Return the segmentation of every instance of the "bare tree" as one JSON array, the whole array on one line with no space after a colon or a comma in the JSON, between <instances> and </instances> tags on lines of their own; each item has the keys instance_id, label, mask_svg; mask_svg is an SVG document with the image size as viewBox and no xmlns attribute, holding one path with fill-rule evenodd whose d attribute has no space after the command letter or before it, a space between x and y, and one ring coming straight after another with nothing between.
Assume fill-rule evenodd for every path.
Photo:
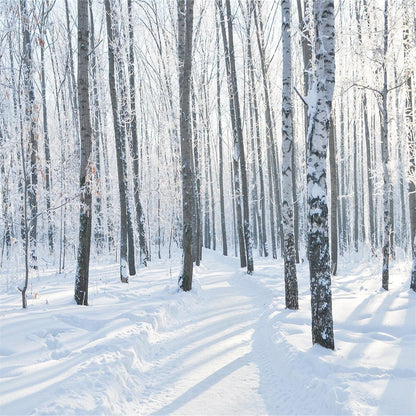
<instances>
[{"instance_id":1,"label":"bare tree","mask_svg":"<svg viewBox=\"0 0 416 416\"><path fill-rule=\"evenodd\" d=\"M29 233L30 237L31 268L37 269L37 256L36 252L37 244L37 233L38 201L37 190L38 180L37 164L38 156L38 148L37 117L35 113L35 96L32 69L32 38L30 32L30 16L26 0L20 0L20 5L21 21L23 45L22 50L23 55L22 63L22 67L25 97L24 101L25 111L25 124L29 132L29 144L28 157L30 161L29 173L28 200L30 211Z\"/></svg>"},{"instance_id":2,"label":"bare tree","mask_svg":"<svg viewBox=\"0 0 416 416\"><path fill-rule=\"evenodd\" d=\"M384 1L384 20L383 43L383 59L382 63L383 87L380 95L381 101L380 110L382 162L383 168L383 216L384 222L383 245L383 249L382 285L383 289L388 290L389 284L389 264L392 224L391 209L392 189L389 170L388 127L388 99L387 70L388 33L388 0Z\"/></svg>"},{"instance_id":3,"label":"bare tree","mask_svg":"<svg viewBox=\"0 0 416 416\"><path fill-rule=\"evenodd\" d=\"M292 173L293 149L294 144L293 129L292 96L292 77L291 28L291 0L282 0L281 4L282 12L282 50L283 54L282 77L282 187L282 218L284 238L284 259L286 308L293 309L298 309L298 289L296 271L296 253L294 227L293 192L293 177Z\"/></svg>"},{"instance_id":4,"label":"bare tree","mask_svg":"<svg viewBox=\"0 0 416 416\"><path fill-rule=\"evenodd\" d=\"M80 202L80 212L79 241L77 257L77 264L75 280L75 299L78 305L88 305L88 290L89 268L91 237L92 211L92 195L91 191L92 167L92 144L90 112L89 91L89 58L90 52L88 10L88 2L83 0L78 0L78 103L80 126L80 135L81 141L80 145L81 155L80 178L80 189L81 193Z\"/></svg>"},{"instance_id":5,"label":"bare tree","mask_svg":"<svg viewBox=\"0 0 416 416\"><path fill-rule=\"evenodd\" d=\"M309 213L308 211L309 225L308 240L311 298L312 324L312 342L334 350L334 340L332 310L331 277L328 229L328 208L327 204L326 161L327 150L330 128L330 118L335 79L334 5L333 0L313 0L313 15L315 31L314 48L314 61L313 84L311 94L313 98L309 104L309 123L307 141L307 176Z\"/></svg>"},{"instance_id":6,"label":"bare tree","mask_svg":"<svg viewBox=\"0 0 416 416\"><path fill-rule=\"evenodd\" d=\"M231 117L234 119L233 129L234 139L234 151L233 158L235 162L239 164L240 174L241 172L241 200L243 204L243 219L242 224L245 251L244 256L246 259L247 273L252 274L254 269L250 223L248 185L246 162L241 117L237 80L234 50L233 29L232 15L230 1L226 0L225 2L227 14L227 30L228 38L225 34L224 10L223 9L222 1L217 1L217 5L220 12L220 22L222 26L224 46L227 64L229 69L227 72L229 88ZM240 179L238 175L238 171L234 165L235 184L237 197L238 199L240 196L237 191L237 185L239 186ZM242 252L240 240L240 257ZM237 200L237 207L241 201ZM229 42L225 45L227 38ZM242 261L241 265L244 267Z\"/></svg>"},{"instance_id":7,"label":"bare tree","mask_svg":"<svg viewBox=\"0 0 416 416\"><path fill-rule=\"evenodd\" d=\"M113 27L112 10L110 0L105 0L106 19L108 47L109 73L109 80L110 94L112 107L114 131L116 144L117 166L120 207L120 278L122 282L128 283L128 277L127 266L129 262L130 274L134 274L133 269L130 258L134 255L134 245L132 235L132 224L130 214L128 207L127 188L126 156L126 145L125 128L123 127L118 104L115 77L115 45L113 33ZM119 72L119 80L121 75Z\"/></svg>"},{"instance_id":8,"label":"bare tree","mask_svg":"<svg viewBox=\"0 0 416 416\"><path fill-rule=\"evenodd\" d=\"M183 267L179 279L179 287L184 291L190 291L192 288L193 266L193 255L192 251L193 229L192 229L194 210L194 174L193 170L191 118L190 103L192 60L193 9L194 4L193 0L181 0L177 0L178 18L178 39L177 44L178 50L180 105L180 137L182 181L183 240Z\"/></svg>"},{"instance_id":9,"label":"bare tree","mask_svg":"<svg viewBox=\"0 0 416 416\"><path fill-rule=\"evenodd\" d=\"M145 219L143 207L140 199L139 188L139 153L138 140L137 125L136 104L135 71L134 60L135 62L134 45L133 16L132 15L132 1L128 0L127 3L128 8L129 36L129 53L128 68L129 76L130 104L131 112L130 116L131 138L131 148L133 163L133 167L134 199L139 236L139 242L143 264L147 265L148 256L147 251L147 246L145 234Z\"/></svg>"}]
</instances>

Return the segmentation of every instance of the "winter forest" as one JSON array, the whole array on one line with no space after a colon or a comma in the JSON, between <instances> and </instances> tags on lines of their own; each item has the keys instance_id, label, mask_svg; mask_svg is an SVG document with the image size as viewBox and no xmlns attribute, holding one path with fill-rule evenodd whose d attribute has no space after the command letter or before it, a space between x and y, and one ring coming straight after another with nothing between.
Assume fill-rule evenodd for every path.
<instances>
[{"instance_id":1,"label":"winter forest","mask_svg":"<svg viewBox=\"0 0 416 416\"><path fill-rule=\"evenodd\" d=\"M6 415L271 414L416 414L416 67L416 3L411 0L0 0L0 413Z\"/></svg>"}]
</instances>

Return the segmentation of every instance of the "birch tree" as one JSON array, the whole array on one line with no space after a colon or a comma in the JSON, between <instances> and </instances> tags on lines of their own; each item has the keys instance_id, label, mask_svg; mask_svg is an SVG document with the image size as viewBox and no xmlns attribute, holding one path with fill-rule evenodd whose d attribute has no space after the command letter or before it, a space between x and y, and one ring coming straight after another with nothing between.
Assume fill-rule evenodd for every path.
<instances>
[{"instance_id":1,"label":"birch tree","mask_svg":"<svg viewBox=\"0 0 416 416\"><path fill-rule=\"evenodd\" d=\"M382 285L383 289L388 290L389 284L389 266L390 248L391 240L390 236L392 228L391 207L392 190L389 169L388 129L388 99L387 70L388 31L388 0L384 1L384 21L382 71L383 82L383 86L380 99L381 103L379 107L380 111L381 135L381 144L383 175L383 218L384 222L383 245L382 251L383 253L382 280Z\"/></svg>"},{"instance_id":2,"label":"birch tree","mask_svg":"<svg viewBox=\"0 0 416 416\"><path fill-rule=\"evenodd\" d=\"M298 292L296 272L296 254L294 228L293 195L292 189L293 185L292 167L294 142L293 131L292 96L292 82L291 29L291 0L282 0L281 5L282 13L282 50L283 54L282 77L282 218L284 238L284 258L285 290L286 308L293 309L298 309Z\"/></svg>"},{"instance_id":3,"label":"birch tree","mask_svg":"<svg viewBox=\"0 0 416 416\"><path fill-rule=\"evenodd\" d=\"M307 170L308 214L309 225L308 236L308 253L310 277L312 324L312 341L330 349L334 349L334 342L332 308L331 279L328 228L327 186L326 177L326 160L330 126L330 117L335 79L334 4L333 0L314 0L313 5L314 33L314 57L313 84L309 93L309 122L307 140Z\"/></svg>"}]
</instances>

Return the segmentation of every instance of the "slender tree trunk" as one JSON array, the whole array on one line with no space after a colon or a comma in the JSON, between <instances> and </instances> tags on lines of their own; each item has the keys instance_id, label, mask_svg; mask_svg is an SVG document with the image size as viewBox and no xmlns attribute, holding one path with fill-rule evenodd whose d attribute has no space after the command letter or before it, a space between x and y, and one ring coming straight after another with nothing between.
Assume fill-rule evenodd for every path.
<instances>
[{"instance_id":1,"label":"slender tree trunk","mask_svg":"<svg viewBox=\"0 0 416 416\"><path fill-rule=\"evenodd\" d=\"M93 138L93 149L95 169L95 204L96 223L94 231L94 238L98 253L101 254L104 246L103 221L102 202L101 166L100 145L100 120L101 116L98 90L97 67L97 62L95 50L95 46L94 19L92 7L92 0L89 0L90 33L91 63L92 98L93 106L92 114Z\"/></svg>"},{"instance_id":2,"label":"slender tree trunk","mask_svg":"<svg viewBox=\"0 0 416 416\"><path fill-rule=\"evenodd\" d=\"M35 114L35 101L34 86L32 76L32 55L29 11L27 7L26 0L20 0L21 17L22 23L23 51L23 76L25 96L25 124L28 128L29 132L29 157L30 163L29 176L30 184L27 189L28 193L27 197L30 210L29 230L31 247L30 251L31 255L31 260L30 264L32 268L37 269L37 227L38 207L37 186L38 182L37 171L38 145L38 138L36 122L37 118Z\"/></svg>"},{"instance_id":3,"label":"slender tree trunk","mask_svg":"<svg viewBox=\"0 0 416 416\"><path fill-rule=\"evenodd\" d=\"M234 143L233 164L233 191L236 215L238 240L240 260L240 266L243 268L247 266L245 242L243 226L240 185L239 146L236 117L236 113L234 93L233 83L231 73L231 64L230 59L231 53L229 49L229 44L227 40L224 11L223 7L222 0L216 0L216 2L220 17L220 25L222 34L224 51L224 55L226 66L227 80L229 96L229 102L231 121L233 132Z\"/></svg>"},{"instance_id":4,"label":"slender tree trunk","mask_svg":"<svg viewBox=\"0 0 416 416\"><path fill-rule=\"evenodd\" d=\"M72 110L73 117L73 121L77 135L76 145L79 146L80 134L79 129L77 101L77 91L75 77L74 63L72 43L72 35L70 19L70 13L69 9L68 0L65 0L65 8L66 26L68 46L69 57L67 64L69 72L68 82L69 90L69 97Z\"/></svg>"},{"instance_id":5,"label":"slender tree trunk","mask_svg":"<svg viewBox=\"0 0 416 416\"><path fill-rule=\"evenodd\" d=\"M256 30L257 40L260 57L264 93L265 109L266 137L266 141L271 158L272 176L269 175L269 181L272 181L273 187L274 203L274 207L276 211L277 233L279 235L281 246L281 251L283 255L283 228L281 214L281 186L279 161L276 142L275 141L272 117L272 111L270 102L270 98L267 69L268 65L266 61L263 23L260 14L260 4L257 0L257 7L258 11L254 8L254 17L256 25ZM276 229L272 228L272 234L276 233Z\"/></svg>"},{"instance_id":6,"label":"slender tree trunk","mask_svg":"<svg viewBox=\"0 0 416 416\"><path fill-rule=\"evenodd\" d=\"M410 221L410 236L412 247L412 252L415 252L416 248L415 242L416 234L416 135L412 126L414 126L414 114L412 84L412 80L414 73L414 65L410 62L410 58L412 45L409 33L412 23L407 11L405 15L406 20L403 33L404 41L404 55L406 68L407 72L406 77L406 115L407 137L409 157L408 180L408 192Z\"/></svg>"},{"instance_id":7,"label":"slender tree trunk","mask_svg":"<svg viewBox=\"0 0 416 416\"><path fill-rule=\"evenodd\" d=\"M383 73L383 88L381 94L380 120L381 124L381 139L383 174L383 215L384 223L383 246L383 257L382 280L382 285L383 289L388 290L389 286L389 262L392 224L391 217L391 198L392 193L389 169L388 130L388 118L387 97L388 93L387 84L387 61L386 63L388 44L388 1L385 0L384 7L384 57L382 69Z\"/></svg>"},{"instance_id":8,"label":"slender tree trunk","mask_svg":"<svg viewBox=\"0 0 416 416\"><path fill-rule=\"evenodd\" d=\"M54 250L54 229L51 208L51 163L50 148L48 126L48 120L46 96L46 85L45 62L45 43L43 33L46 29L46 17L44 8L46 4L42 3L42 18L40 47L41 57L41 87L42 99L43 121L44 141L45 163L45 174L46 196L46 204L48 223L48 242L50 255Z\"/></svg>"},{"instance_id":9,"label":"slender tree trunk","mask_svg":"<svg viewBox=\"0 0 416 416\"><path fill-rule=\"evenodd\" d=\"M211 213L212 241L212 248L215 252L216 248L216 225L215 208L214 185L213 175L212 170L211 147L211 141L209 138L209 132L210 130L207 131L208 137L208 162L210 190Z\"/></svg>"},{"instance_id":10,"label":"slender tree trunk","mask_svg":"<svg viewBox=\"0 0 416 416\"><path fill-rule=\"evenodd\" d=\"M251 40L248 36L247 52L248 56L249 76L249 81L251 85L252 98L253 102L254 123L255 125L256 151L252 151L257 154L258 172L260 188L260 207L261 215L259 223L259 228L261 236L261 251L266 258L269 254L269 250L267 241L266 220L266 204L264 178L262 150L260 128L257 94L255 83L255 71L253 62ZM251 12L255 9L254 1L251 0L249 18L251 18Z\"/></svg>"},{"instance_id":11,"label":"slender tree trunk","mask_svg":"<svg viewBox=\"0 0 416 416\"><path fill-rule=\"evenodd\" d=\"M134 48L134 36L132 10L132 0L127 0L129 27L129 61L128 65L130 97L130 105L131 109L130 116L131 138L132 137L131 148L133 163L133 171L134 199L136 211L136 218L138 226L139 238L139 242L143 264L147 266L147 245L145 235L145 219L139 191L139 154L138 139L137 126L135 85Z\"/></svg>"},{"instance_id":12,"label":"slender tree trunk","mask_svg":"<svg viewBox=\"0 0 416 416\"><path fill-rule=\"evenodd\" d=\"M269 178L268 182L269 204L269 209L270 225L271 235L272 257L277 260L277 250L276 233L274 230L276 229L275 224L275 216L274 201L273 182L272 180L273 176L272 159L270 150L269 148L267 152L267 156L268 178Z\"/></svg>"},{"instance_id":13,"label":"slender tree trunk","mask_svg":"<svg viewBox=\"0 0 416 416\"><path fill-rule=\"evenodd\" d=\"M210 249L211 247L211 227L210 208L209 185L208 159L208 140L207 136L206 131L202 134L202 147L204 158L204 179L205 183L204 204L204 244L205 248Z\"/></svg>"},{"instance_id":14,"label":"slender tree trunk","mask_svg":"<svg viewBox=\"0 0 416 416\"><path fill-rule=\"evenodd\" d=\"M194 198L193 235L193 254L194 262L199 267L202 259L202 247L203 243L202 224L201 187L200 158L199 149L199 139L196 106L196 98L193 89L193 84L191 87L192 116L193 136L193 151L194 175L195 179L194 190L195 195Z\"/></svg>"},{"instance_id":15,"label":"slender tree trunk","mask_svg":"<svg viewBox=\"0 0 416 416\"><path fill-rule=\"evenodd\" d=\"M369 225L369 239L372 251L374 250L376 245L375 235L374 214L374 196L373 173L371 159L371 143L370 130L368 116L368 110L367 95L366 91L363 91L362 96L362 108L364 127L365 144L366 154L367 187L368 199ZM359 46L363 46L362 37L361 22L358 4L355 6L358 35ZM368 16L366 6L364 12L368 23Z\"/></svg>"},{"instance_id":16,"label":"slender tree trunk","mask_svg":"<svg viewBox=\"0 0 416 416\"><path fill-rule=\"evenodd\" d=\"M218 18L216 18L216 47L217 51L216 60L216 66L217 106L218 132L219 163L219 177L220 199L221 230L223 255L228 256L227 236L226 227L224 194L224 176L223 143L222 117L221 102L221 92L220 69L220 54L219 27Z\"/></svg>"},{"instance_id":17,"label":"slender tree trunk","mask_svg":"<svg viewBox=\"0 0 416 416\"><path fill-rule=\"evenodd\" d=\"M125 148L125 139L123 126L121 124L116 92L115 73L115 48L113 36L112 20L112 12L110 0L105 0L106 21L107 31L109 69L109 82L110 94L113 117L114 132L116 145L117 168L120 205L120 278L123 283L128 283L128 273L127 269L128 263L128 245L127 236L128 232L127 209L127 194L126 190L127 186L126 175L124 163L126 155Z\"/></svg>"},{"instance_id":18,"label":"slender tree trunk","mask_svg":"<svg viewBox=\"0 0 416 416\"><path fill-rule=\"evenodd\" d=\"M353 241L354 251L358 253L359 237L359 200L358 177L359 174L358 169L358 147L357 124L357 120L353 120L353 141L352 145L353 163L353 207L354 213L353 236ZM355 90L353 102L354 108L356 108L357 103Z\"/></svg>"},{"instance_id":19,"label":"slender tree trunk","mask_svg":"<svg viewBox=\"0 0 416 416\"><path fill-rule=\"evenodd\" d=\"M315 100L310 103L309 115L307 168L309 219L309 227L308 240L311 298L312 324L312 341L327 348L334 349L334 340L332 310L331 278L329 244L328 233L328 218L326 172L326 150L328 145L330 117L335 79L334 7L333 0L313 0L313 11L315 30L314 50L315 56L314 84L313 89Z\"/></svg>"},{"instance_id":20,"label":"slender tree trunk","mask_svg":"<svg viewBox=\"0 0 416 416\"><path fill-rule=\"evenodd\" d=\"M192 61L193 6L195 5L193 0L186 0L186 9L185 6L185 0L177 0L178 16L178 52L179 74L180 108L180 147L181 151L182 191L183 231L183 267L179 279L179 287L184 291L190 291L192 288L193 266L192 244L193 236L193 229L192 229L194 210L194 176L192 154L192 140L191 121L190 100Z\"/></svg>"},{"instance_id":21,"label":"slender tree trunk","mask_svg":"<svg viewBox=\"0 0 416 416\"><path fill-rule=\"evenodd\" d=\"M298 289L296 271L296 255L295 246L293 208L293 195L292 156L294 140L293 133L292 92L291 33L291 4L290 0L281 0L282 14L282 50L283 54L282 81L282 217L284 237L284 259L286 308L291 309L298 309Z\"/></svg>"},{"instance_id":22,"label":"slender tree trunk","mask_svg":"<svg viewBox=\"0 0 416 416\"><path fill-rule=\"evenodd\" d=\"M92 211L92 195L91 191L92 169L92 145L89 94L89 44L88 2L83 0L78 0L78 103L80 124L81 142L81 149L80 186L81 193L80 202L80 216L79 239L77 258L77 265L75 279L75 299L78 305L88 305L88 290L89 268L91 237Z\"/></svg>"},{"instance_id":23,"label":"slender tree trunk","mask_svg":"<svg viewBox=\"0 0 416 416\"><path fill-rule=\"evenodd\" d=\"M25 282L23 288L21 289L22 299L22 308L25 309L27 308L27 303L26 292L28 287L29 273L29 247L30 243L29 238L29 230L28 211L27 207L28 203L28 181L26 165L26 150L24 145L23 132L21 132L20 137L21 156L23 177L23 209L24 233L25 239L24 243L25 255Z\"/></svg>"},{"instance_id":24,"label":"slender tree trunk","mask_svg":"<svg viewBox=\"0 0 416 416\"><path fill-rule=\"evenodd\" d=\"M297 8L300 32L301 34L301 41L303 65L303 92L305 97L308 97L311 82L310 81L312 70L312 42L310 32L310 13L307 11L310 0L303 0L303 11L302 8L302 0L297 0ZM299 229L298 225L299 221L299 203L298 198L294 197L295 203L295 231L296 245L297 261L299 264ZM305 125L304 129L305 133L305 149L307 146L306 142L307 140L307 136L309 121L308 107L305 104L304 109L304 121ZM293 190L296 191L296 182L294 186ZM295 175L295 168L293 172Z\"/></svg>"},{"instance_id":25,"label":"slender tree trunk","mask_svg":"<svg viewBox=\"0 0 416 416\"><path fill-rule=\"evenodd\" d=\"M237 207L236 199L235 186L234 175L235 177L234 170L234 165L233 161L230 165L230 173L231 185L232 199L233 221L234 248L235 252L234 253L235 257L238 257L239 238L237 234L238 234L237 217L237 212L236 205Z\"/></svg>"},{"instance_id":26,"label":"slender tree trunk","mask_svg":"<svg viewBox=\"0 0 416 416\"><path fill-rule=\"evenodd\" d=\"M369 225L370 240L371 248L374 249L376 245L376 240L374 218L374 193L373 176L373 172L371 160L371 152L370 133L368 117L368 112L367 97L366 92L363 92L363 103L364 125L366 156L367 179L368 199Z\"/></svg>"},{"instance_id":27,"label":"slender tree trunk","mask_svg":"<svg viewBox=\"0 0 416 416\"><path fill-rule=\"evenodd\" d=\"M236 132L238 144L234 149L234 158L239 160L241 172L241 194L243 205L243 228L245 244L247 265L247 273L252 274L254 270L253 256L252 251L252 242L250 226L248 182L245 153L241 119L237 80L234 51L233 30L232 16L230 0L225 0L227 12L229 57L230 65L231 85L233 92L233 103L235 110Z\"/></svg>"},{"instance_id":28,"label":"slender tree trunk","mask_svg":"<svg viewBox=\"0 0 416 416\"><path fill-rule=\"evenodd\" d=\"M330 213L331 211L330 219L330 232L331 238L330 242L331 250L331 271L332 275L337 275L338 257L338 223L337 219L338 215L338 178L336 162L335 128L333 115L331 115L329 125L329 148L328 146L329 154L330 176L331 189L330 192Z\"/></svg>"}]
</instances>

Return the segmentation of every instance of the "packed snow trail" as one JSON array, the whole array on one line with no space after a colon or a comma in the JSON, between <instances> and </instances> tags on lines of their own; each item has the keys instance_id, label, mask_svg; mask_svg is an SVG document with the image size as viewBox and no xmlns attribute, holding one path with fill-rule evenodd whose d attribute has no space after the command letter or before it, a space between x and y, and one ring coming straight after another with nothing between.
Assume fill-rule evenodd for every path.
<instances>
[{"instance_id":1,"label":"packed snow trail","mask_svg":"<svg viewBox=\"0 0 416 416\"><path fill-rule=\"evenodd\" d=\"M73 269L62 275L45 270L31 280L27 311L21 309L20 297L13 286L18 281L3 273L0 283L0 415L190 415L369 414L416 414L416 296L408 287L408 264L400 263L393 267L390 292L380 291L379 264L356 261L342 265L343 274L333 279L336 348L333 352L311 344L309 283L306 263L298 266L300 310L292 311L284 309L283 264L272 259L257 259L255 275L249 276L240 269L237 259L224 257L211 251L204 251L203 265L195 269L194 286L192 292L184 293L177 290L177 278L180 268L180 254L174 260L153 262L125 285L118 281L118 265L103 263L93 267L90 282L90 307L75 306L73 299Z\"/></svg>"},{"instance_id":2,"label":"packed snow trail","mask_svg":"<svg viewBox=\"0 0 416 416\"><path fill-rule=\"evenodd\" d=\"M255 276L250 276L239 270L237 260L223 258L218 264L218 255L205 251L203 266L195 271L195 284L198 298L197 303L178 320L159 333L160 337L156 345L155 360L145 377L146 388L149 393L141 404L141 410L146 414L169 415L173 414L190 415L232 415L280 414L297 413L300 398L303 402L302 408L313 413L315 392L308 392L302 384L294 383L290 375L291 369L279 364L290 358L290 347L276 356L276 348L272 341L272 329L269 317L269 307L272 303L272 293L254 282ZM317 411L323 407L321 402Z\"/></svg>"},{"instance_id":3,"label":"packed snow trail","mask_svg":"<svg viewBox=\"0 0 416 416\"><path fill-rule=\"evenodd\" d=\"M196 274L203 273L203 279L195 279L200 299L182 320L177 321L160 333L161 337L156 345L156 356L161 357L153 362L151 371L147 371L146 386L150 394L145 399L142 410L146 414L226 414L267 414L268 410L258 388L260 381L260 372L253 355L253 337L257 323L263 316L260 301L240 292L234 282L236 275L234 262L229 266L219 271L214 262L204 262L206 270L196 271Z\"/></svg>"}]
</instances>

